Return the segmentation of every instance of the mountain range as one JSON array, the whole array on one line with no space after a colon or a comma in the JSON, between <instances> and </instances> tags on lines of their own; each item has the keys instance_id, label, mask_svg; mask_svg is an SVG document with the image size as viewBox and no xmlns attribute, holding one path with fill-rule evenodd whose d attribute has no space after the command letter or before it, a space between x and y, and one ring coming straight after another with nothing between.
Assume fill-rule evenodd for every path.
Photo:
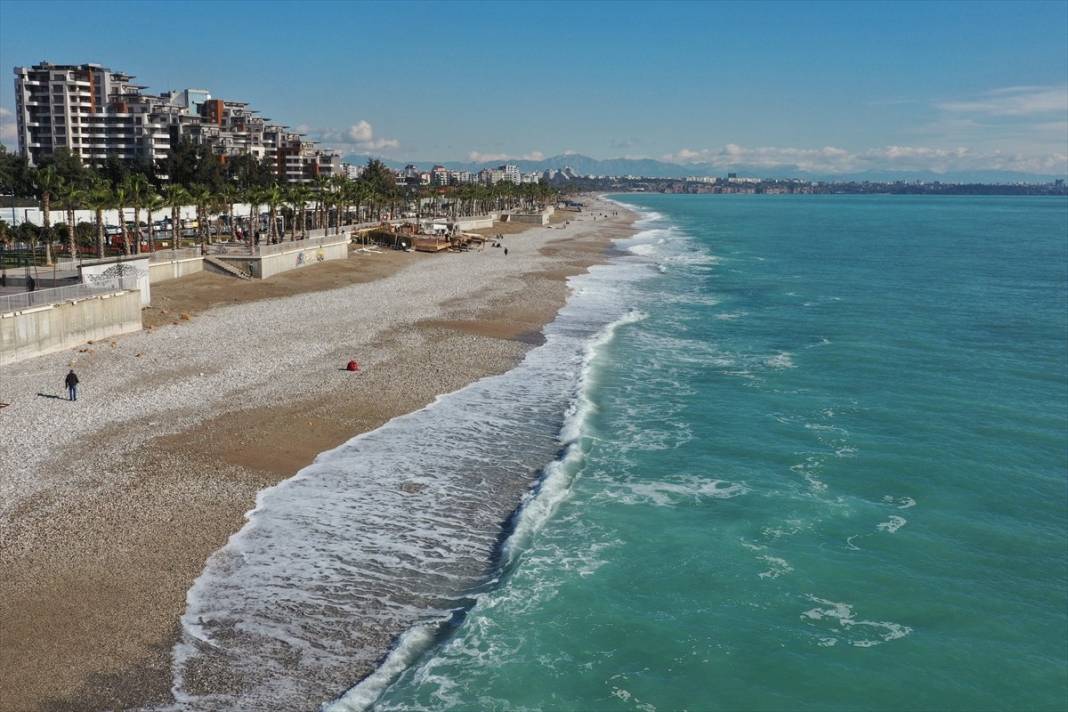
<instances>
[{"instance_id":1,"label":"mountain range","mask_svg":"<svg viewBox=\"0 0 1068 712\"><path fill-rule=\"evenodd\" d=\"M688 176L711 177L726 177L727 170L741 177L749 177L847 182L938 181L956 183L1048 183L1066 176L1049 175L997 170L977 170L940 173L928 170L871 170L862 172L841 174L808 172L796 166L783 165L773 168L739 165L726 168L706 163L679 164L648 158L632 158L596 159L580 154L570 153L549 157L539 160L507 159L507 163L516 164L523 173L570 167L579 175L618 176L632 175L653 178L680 178ZM475 162L453 161L398 161L376 156L390 168L399 170L411 163L421 170L428 170L435 165L442 165L451 170L476 172L485 168L497 167L506 160ZM373 156L366 154L348 154L342 159L355 165L364 163Z\"/></svg>"}]
</instances>

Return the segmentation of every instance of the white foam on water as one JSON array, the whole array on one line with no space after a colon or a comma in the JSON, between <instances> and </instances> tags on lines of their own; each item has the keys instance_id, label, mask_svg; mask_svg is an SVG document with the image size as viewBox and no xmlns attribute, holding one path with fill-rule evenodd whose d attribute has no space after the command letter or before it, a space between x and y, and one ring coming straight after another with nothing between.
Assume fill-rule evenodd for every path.
<instances>
[{"instance_id":1,"label":"white foam on water","mask_svg":"<svg viewBox=\"0 0 1068 712\"><path fill-rule=\"evenodd\" d=\"M646 317L626 308L626 285L649 275L647 266L619 263L598 266L572 280L573 294L556 320L545 328L545 343L529 352L521 364L508 373L484 379L320 455L294 477L260 492L244 527L213 555L187 595L181 638L173 650L173 692L182 710L303 709L332 699L368 667L378 669L350 691L341 710L362 709L432 642L433 634L470 600L468 593L492 575L490 565L501 552L501 526L522 491L542 475L536 496L527 496L503 556L512 557L517 543L538 527L566 495L573 466L582 453L577 440L593 405L582 393L591 377L590 361L620 327ZM234 680L233 689L204 689L204 680ZM396 641L384 661L381 640ZM443 426L462 437L441 437Z\"/></svg>"},{"instance_id":2,"label":"white foam on water","mask_svg":"<svg viewBox=\"0 0 1068 712\"><path fill-rule=\"evenodd\" d=\"M850 645L863 648L871 647L905 637L913 631L910 627L894 622L884 621L858 620L851 604L830 601L807 593L805 598L820 605L801 613L801 618L816 622L824 622L835 626L832 631L846 636ZM854 634L862 634L866 631L875 633L876 638L860 637L853 637Z\"/></svg>"},{"instance_id":3,"label":"white foam on water","mask_svg":"<svg viewBox=\"0 0 1068 712\"><path fill-rule=\"evenodd\" d=\"M406 631L384 661L376 670L348 692L342 699L321 706L322 711L345 712L361 712L369 708L394 679L414 662L433 642L440 629L439 625L428 624L416 626Z\"/></svg>"},{"instance_id":4,"label":"white foam on water","mask_svg":"<svg viewBox=\"0 0 1068 712\"><path fill-rule=\"evenodd\" d=\"M787 351L783 351L767 358L765 360L766 365L772 368L779 369L791 369L796 367L791 353Z\"/></svg>"},{"instance_id":5,"label":"white foam on water","mask_svg":"<svg viewBox=\"0 0 1068 712\"><path fill-rule=\"evenodd\" d=\"M697 503L705 499L729 499L746 494L751 490L745 483L733 483L715 479L709 479L693 476L687 476L673 482L653 481L621 482L617 490L604 494L626 505L651 505L659 507L674 507L686 504Z\"/></svg>"},{"instance_id":6,"label":"white foam on water","mask_svg":"<svg viewBox=\"0 0 1068 712\"><path fill-rule=\"evenodd\" d=\"M768 555L763 555L756 558L767 562L771 567L766 571L759 573L758 577L762 579L775 579L790 573L795 569L785 559Z\"/></svg>"},{"instance_id":7,"label":"white foam on water","mask_svg":"<svg viewBox=\"0 0 1068 712\"><path fill-rule=\"evenodd\" d=\"M896 532L908 522L904 517L893 515L889 517L888 521L880 523L876 525L876 529L892 534Z\"/></svg>"},{"instance_id":8,"label":"white foam on water","mask_svg":"<svg viewBox=\"0 0 1068 712\"><path fill-rule=\"evenodd\" d=\"M891 495L887 495L882 498L883 502L894 506L900 509L907 509L915 506L917 501L910 497L902 497L898 498Z\"/></svg>"},{"instance_id":9,"label":"white foam on water","mask_svg":"<svg viewBox=\"0 0 1068 712\"><path fill-rule=\"evenodd\" d=\"M500 561L506 567L513 564L526 548L537 532L569 496L575 472L584 454L582 439L584 423L596 412L596 405L589 399L589 392L596 381L597 357L623 327L643 320L648 317L640 311L629 310L619 315L591 336L587 334L580 350L575 389L559 431L559 442L563 444L564 454L546 467L537 487L526 494L514 519L514 529L500 547ZM324 708L332 712L354 712L367 709L396 678L419 655L425 652L432 639L421 635L414 641L424 646L413 655L407 650L398 654L396 665L390 665L390 658L375 674L356 685L333 704ZM597 548L588 560L576 563L580 575L590 575L603 563L595 553L611 544L607 542L604 547ZM510 597L507 591L494 599L485 594L467 592L467 598L477 605L496 605ZM435 686L442 695L447 694L448 681L434 677ZM419 675L428 679L434 675L432 663L419 670ZM498 651L484 660L490 666L505 651ZM472 626L490 625L485 617L475 617ZM538 598L539 591L527 589L525 593L532 598ZM568 308L578 310L574 297ZM400 650L405 642L403 636L395 651ZM464 651L478 655L485 654L479 651ZM576 297L584 292L576 290ZM584 284L590 280L579 280Z\"/></svg>"}]
</instances>

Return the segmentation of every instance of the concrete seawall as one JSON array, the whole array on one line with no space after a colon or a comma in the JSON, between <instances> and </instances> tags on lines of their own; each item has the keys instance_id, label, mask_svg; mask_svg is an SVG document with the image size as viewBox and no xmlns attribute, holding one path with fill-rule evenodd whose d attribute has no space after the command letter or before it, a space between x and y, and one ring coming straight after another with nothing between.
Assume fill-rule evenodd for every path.
<instances>
[{"instance_id":1,"label":"concrete seawall","mask_svg":"<svg viewBox=\"0 0 1068 712\"><path fill-rule=\"evenodd\" d=\"M204 270L203 258L199 256L168 260L157 260L149 263L149 276L150 284L186 276Z\"/></svg>"},{"instance_id":2,"label":"concrete seawall","mask_svg":"<svg viewBox=\"0 0 1068 712\"><path fill-rule=\"evenodd\" d=\"M73 347L91 340L102 339L121 334L137 331L142 329L140 295L139 290L122 290L13 312L0 315L0 366Z\"/></svg>"},{"instance_id":3,"label":"concrete seawall","mask_svg":"<svg viewBox=\"0 0 1068 712\"><path fill-rule=\"evenodd\" d=\"M215 254L217 258L227 262L259 279L266 279L280 273L305 267L325 261L347 258L350 238L347 233L327 238L316 238L314 244L308 244L311 240L280 243L263 247L259 255L245 255Z\"/></svg>"}]
</instances>

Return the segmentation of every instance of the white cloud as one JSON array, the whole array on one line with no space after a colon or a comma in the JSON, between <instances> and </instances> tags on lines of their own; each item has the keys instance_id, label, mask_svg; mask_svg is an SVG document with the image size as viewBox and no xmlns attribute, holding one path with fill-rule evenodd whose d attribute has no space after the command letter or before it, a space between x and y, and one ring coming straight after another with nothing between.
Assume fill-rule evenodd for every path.
<instances>
[{"instance_id":1,"label":"white cloud","mask_svg":"<svg viewBox=\"0 0 1068 712\"><path fill-rule=\"evenodd\" d=\"M7 108L0 107L0 142L9 145L14 146L17 141L17 127L13 112Z\"/></svg>"},{"instance_id":2,"label":"white cloud","mask_svg":"<svg viewBox=\"0 0 1068 712\"><path fill-rule=\"evenodd\" d=\"M503 153L484 153L477 151L471 151L468 155L469 161L479 163L504 161L505 160L524 160L539 161L544 159L544 154L540 151L532 151L522 155L516 156Z\"/></svg>"},{"instance_id":3,"label":"white cloud","mask_svg":"<svg viewBox=\"0 0 1068 712\"><path fill-rule=\"evenodd\" d=\"M373 140L373 129L370 123L365 120L362 120L348 128L347 135L353 142L366 142Z\"/></svg>"},{"instance_id":4,"label":"white cloud","mask_svg":"<svg viewBox=\"0 0 1068 712\"><path fill-rule=\"evenodd\" d=\"M1001 170L1040 173L1068 173L1068 153L1056 151L1031 154L1011 153L999 151L979 151L966 147L943 148L939 147L892 145L855 152L832 146L812 149L788 147L746 147L735 144L728 144L718 149L682 149L675 153L663 156L663 160L684 164L702 163L721 168L741 166L756 169L795 169L808 172L833 174L877 170L928 170L940 173L965 170Z\"/></svg>"},{"instance_id":5,"label":"white cloud","mask_svg":"<svg viewBox=\"0 0 1068 712\"><path fill-rule=\"evenodd\" d=\"M963 113L1005 117L1014 116L1030 116L1053 113L1068 114L1068 86L1017 86L994 89L972 99L938 102L935 106L944 111L955 113Z\"/></svg>"},{"instance_id":6,"label":"white cloud","mask_svg":"<svg viewBox=\"0 0 1068 712\"><path fill-rule=\"evenodd\" d=\"M309 129L303 125L297 129L309 134L326 143L351 145L363 150L397 149L401 146L397 139L381 138L376 138L372 124L365 120L361 120L345 129Z\"/></svg>"}]
</instances>

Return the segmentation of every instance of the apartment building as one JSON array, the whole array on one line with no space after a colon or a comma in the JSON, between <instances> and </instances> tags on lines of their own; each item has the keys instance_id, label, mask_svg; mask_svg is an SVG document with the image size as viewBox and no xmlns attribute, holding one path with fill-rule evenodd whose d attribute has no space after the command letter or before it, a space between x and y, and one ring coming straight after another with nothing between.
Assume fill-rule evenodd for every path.
<instances>
[{"instance_id":1,"label":"apartment building","mask_svg":"<svg viewBox=\"0 0 1068 712\"><path fill-rule=\"evenodd\" d=\"M156 104L141 94L142 86L134 84L132 76L93 64L73 65L54 65L44 62L29 68L15 67L15 109L20 153L34 165L57 149L65 148L86 163L99 164L110 155L129 161L156 161L166 157L170 149L169 110L156 111Z\"/></svg>"},{"instance_id":2,"label":"apartment building","mask_svg":"<svg viewBox=\"0 0 1068 712\"><path fill-rule=\"evenodd\" d=\"M330 176L341 173L340 154L321 150L302 134L263 118L246 103L213 98L207 88L169 91L157 96L145 93L146 86L133 83L133 76L95 64L57 65L44 62L32 67L15 67L16 121L20 153L34 165L60 148L65 148L89 165L100 165L111 155L125 161L157 164L169 156L173 146L183 139L208 146L222 163L242 154L268 160L281 180L292 183L311 182L321 175Z\"/></svg>"}]
</instances>

